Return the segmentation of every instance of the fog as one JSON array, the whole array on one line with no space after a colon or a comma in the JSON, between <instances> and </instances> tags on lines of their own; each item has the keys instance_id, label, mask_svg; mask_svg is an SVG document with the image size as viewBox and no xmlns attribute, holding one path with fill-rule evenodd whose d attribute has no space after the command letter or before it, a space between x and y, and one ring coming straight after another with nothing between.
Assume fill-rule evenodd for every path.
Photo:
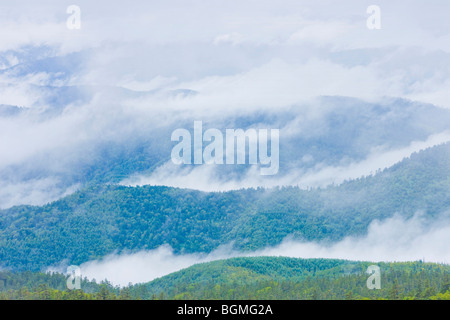
<instances>
[{"instance_id":1,"label":"fog","mask_svg":"<svg viewBox=\"0 0 450 320\"><path fill-rule=\"evenodd\" d=\"M286 173L274 176L261 176L260 171L257 166L252 166L237 178L231 177L225 178L220 174L222 165L208 165L189 167L181 167L169 161L157 168L149 175L135 175L122 181L122 185L132 186L147 185L162 185L206 191L225 191L243 188L255 188L260 186L268 188L276 186L298 186L302 188L315 187L325 187L332 184L339 184L347 180L372 175L378 170L388 168L408 157L412 154L433 146L450 141L450 132L446 131L435 135L431 135L426 141L414 141L407 147L392 150L374 149L365 160L358 162L352 162L344 166L324 166L319 164L308 170L297 168Z\"/></svg>"},{"instance_id":2,"label":"fog","mask_svg":"<svg viewBox=\"0 0 450 320\"><path fill-rule=\"evenodd\" d=\"M450 224L447 215L430 222L423 213L418 213L409 219L396 215L383 221L373 221L370 226L366 235L359 237L349 237L330 245L314 242L300 242L287 238L279 245L251 252L244 252L233 250L231 244L221 247L210 253L186 254L180 255L174 253L170 246L162 246L154 250L147 250L134 253L114 254L109 255L100 260L86 262L80 266L83 277L100 281L106 279L115 285L126 286L131 282L132 284L147 282L198 263L235 257L254 256L280 256L300 258L330 258L367 261L374 262L394 262L423 260L427 262L450 263ZM56 269L52 269L64 272L63 268Z\"/></svg>"},{"instance_id":3,"label":"fog","mask_svg":"<svg viewBox=\"0 0 450 320\"><path fill-rule=\"evenodd\" d=\"M383 142L361 141L351 147L353 151L365 144L374 150L364 155L366 159L353 159L348 153L332 164L310 158L314 166L304 167L301 158L308 159L307 150L300 158L284 159L292 168L275 178L263 179L255 174L258 170L251 168L237 180L232 176L218 179L214 168L174 168L159 146L148 143L152 138L170 148L170 132L161 132L161 128L175 128L193 119L212 123L264 114L268 116L299 106L291 116L292 122L280 129L280 144L294 135L305 137L323 134L327 129L320 121L339 106L337 101L332 109L317 102L319 96L344 96L359 99L361 107L366 103L382 103L387 96L422 102L426 108L449 108L450 59L448 2L435 0L427 3L379 1L382 14L381 30L368 30L366 26L368 2L350 0L338 6L331 1L314 2L284 0L274 5L273 1L208 2L171 0L166 2L135 1L133 6L102 1L77 1L81 11L81 30L69 30L66 26L68 1L31 1L2 2L0 14L0 106L18 107L13 114L0 115L0 209L19 204L44 204L75 190L88 182L81 169L90 172L104 162L100 150L112 144L125 155L110 167L118 166L130 155L125 152L132 141L140 141L142 148L150 148L157 164L155 172L134 172L123 180L124 184L156 184L175 185L204 190L226 190L245 187L284 185L319 186L365 175L394 163L425 145L442 142L445 127L436 116L431 123L422 124L422 120L410 120L422 134L393 147L402 133L400 127ZM385 119L388 123L397 114L393 110Z\"/></svg>"},{"instance_id":4,"label":"fog","mask_svg":"<svg viewBox=\"0 0 450 320\"><path fill-rule=\"evenodd\" d=\"M81 30L67 29L67 8L73 2L48 0L36 1L3 1L0 5L0 191L0 209L22 204L42 205L95 183L120 183L124 185L164 185L211 191L280 186L320 187L367 175L391 166L413 153L450 140L450 2L443 0L421 2L378 0L381 11L381 30L369 30L366 25L368 1L349 0L336 5L335 1L282 0L277 2L265 0L221 1L185 0L116 2L79 0ZM378 261L408 260L449 261L449 225L446 220L436 220L430 224L418 215L408 221L398 216L381 222L373 222L365 236L347 238L332 245L298 242L287 239L280 245L250 253L233 250L231 243L211 253L179 255L166 246L150 251L116 254L81 265L83 274L98 280L105 278L119 285L148 281L199 262L244 255L280 255L298 257L323 257ZM277 176L262 177L257 166L234 171L218 166L175 166L170 159L171 131L200 120L212 128L228 125L280 129L280 170Z\"/></svg>"}]
</instances>

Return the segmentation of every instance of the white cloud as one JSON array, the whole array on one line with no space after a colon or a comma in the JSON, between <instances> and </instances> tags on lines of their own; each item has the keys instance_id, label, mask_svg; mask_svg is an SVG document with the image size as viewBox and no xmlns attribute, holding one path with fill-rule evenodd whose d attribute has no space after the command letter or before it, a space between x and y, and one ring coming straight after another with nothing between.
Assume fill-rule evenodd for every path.
<instances>
[{"instance_id":1,"label":"white cloud","mask_svg":"<svg viewBox=\"0 0 450 320\"><path fill-rule=\"evenodd\" d=\"M375 148L369 156L364 160L360 162L354 162L345 166L334 166L322 168L318 168L307 173L300 178L300 185L305 186L325 186L331 183L339 184L346 180L353 179L374 174L379 169L383 170L390 167L408 157L414 152L418 152L427 148L450 141L450 132L444 132L430 136L426 141L412 141L409 146L402 148L390 150L383 150L383 148Z\"/></svg>"},{"instance_id":2,"label":"white cloud","mask_svg":"<svg viewBox=\"0 0 450 320\"><path fill-rule=\"evenodd\" d=\"M288 172L272 176L261 176L257 166L251 166L244 174L234 175L229 175L225 178L219 173L223 165L178 166L169 161L157 168L150 175L136 175L124 180L120 184L133 186L142 185L162 185L206 191L224 191L248 188L283 186L299 186L303 188L312 187L324 187L331 184L339 184L347 180L372 175L378 170L388 168L408 157L415 152L450 141L450 131L429 136L426 141L414 141L408 146L396 149L386 149L381 146L374 149L365 160L340 166L323 166L319 163L314 168L307 171L297 168Z\"/></svg>"},{"instance_id":3,"label":"white cloud","mask_svg":"<svg viewBox=\"0 0 450 320\"><path fill-rule=\"evenodd\" d=\"M124 88L136 91L148 91L160 89L165 87L173 83L177 80L176 77L170 77L172 78L157 76L156 77L152 79L149 81L137 81L131 77L128 81L124 81L123 83L119 84L119 86Z\"/></svg>"},{"instance_id":4,"label":"white cloud","mask_svg":"<svg viewBox=\"0 0 450 320\"><path fill-rule=\"evenodd\" d=\"M69 187L61 187L62 183L57 178L47 177L42 179L36 179L25 181L13 182L0 180L2 187L0 190L0 209L7 208L17 205L23 204L30 205L41 205L58 199L74 192L81 186L78 183Z\"/></svg>"},{"instance_id":5,"label":"white cloud","mask_svg":"<svg viewBox=\"0 0 450 320\"><path fill-rule=\"evenodd\" d=\"M224 43L231 43L229 44L235 45L239 44L243 42L245 38L244 36L240 34L235 32L235 33L220 35L218 36L214 39L213 43L217 45Z\"/></svg>"},{"instance_id":6,"label":"white cloud","mask_svg":"<svg viewBox=\"0 0 450 320\"><path fill-rule=\"evenodd\" d=\"M86 276L91 279L95 279L99 281L106 279L114 284L125 286L129 283L139 283L145 281L149 281L154 279L190 266L197 263L205 262L228 257L230 251L229 246L221 247L209 254L197 254L175 255L171 246L162 246L157 249L146 251L141 251L136 253L116 255L117 254L108 255L101 260L92 261L85 263L80 266L83 277Z\"/></svg>"},{"instance_id":7,"label":"white cloud","mask_svg":"<svg viewBox=\"0 0 450 320\"><path fill-rule=\"evenodd\" d=\"M331 258L370 261L376 262L383 261L415 261L424 259L429 262L444 263L450 263L450 248L446 245L450 240L450 225L448 220L436 220L430 224L429 219L422 214L416 214L413 218L407 219L397 215L383 221L372 221L367 234L363 237L349 237L330 246L325 246L318 243L298 243L291 241L287 241L274 248L264 250L258 255L276 255L306 258Z\"/></svg>"},{"instance_id":8,"label":"white cloud","mask_svg":"<svg viewBox=\"0 0 450 320\"><path fill-rule=\"evenodd\" d=\"M450 108L447 89L450 79L449 59L449 20L443 12L448 12L449 2L436 1L421 3L381 1L377 4L382 8L382 30L372 32L366 28L366 4L353 0L336 6L332 1L315 2L307 1L242 1L237 3L171 0L167 2L136 1L134 5L122 4L112 5L106 1L82 1L77 2L81 9L81 31L66 29L66 9L69 3L16 1L2 4L0 12L0 48L3 67L25 63L41 66L42 62L35 59L89 49L83 59L81 68L74 70L66 78L53 81L51 70L35 71L31 67L28 74L16 76L13 71L0 74L0 104L15 105L45 109L48 90L38 86L83 85L116 86L136 91L160 90L154 94L131 96L103 91L98 87L90 87L95 98L81 106L69 106L60 114L48 118L29 110L18 117L0 118L0 170L29 161L45 153L53 160L60 154L61 159L47 163L47 172L55 173L53 167L70 171L80 158L89 158L88 150L92 150L100 140L125 141L134 135L150 133L149 127L159 128L192 118L212 120L248 115L268 111L273 112L296 105L314 105L314 100L320 95L356 97L368 101L377 101L384 96L404 97L433 103ZM376 151L364 161L346 166L318 167L310 172L295 171L286 176L263 180L253 169L240 179L232 177L225 181L216 179L213 168L205 167L184 171L168 166L160 167L151 177L140 182L175 184L197 188L224 189L262 185L288 184L319 185L362 175L400 160L396 151ZM49 53L25 58L27 47L50 46ZM305 119L319 117L328 111L306 106ZM171 90L188 89L197 92L191 95L172 95ZM291 133L298 130L292 122ZM410 151L404 150L398 154L405 155Z\"/></svg>"},{"instance_id":9,"label":"white cloud","mask_svg":"<svg viewBox=\"0 0 450 320\"><path fill-rule=\"evenodd\" d=\"M331 43L334 41L338 43L339 39L337 39L356 27L346 22L334 21L330 22L318 21L312 21L306 23L301 29L297 31L289 37L288 42L290 44L294 44L300 42L311 42L321 44Z\"/></svg>"}]
</instances>

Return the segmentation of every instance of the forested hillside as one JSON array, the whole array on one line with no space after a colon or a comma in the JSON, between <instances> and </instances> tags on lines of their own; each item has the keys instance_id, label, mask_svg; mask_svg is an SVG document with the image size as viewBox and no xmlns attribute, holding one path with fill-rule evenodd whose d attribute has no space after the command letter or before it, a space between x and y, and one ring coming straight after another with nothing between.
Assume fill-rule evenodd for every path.
<instances>
[{"instance_id":1,"label":"forested hillside","mask_svg":"<svg viewBox=\"0 0 450 320\"><path fill-rule=\"evenodd\" d=\"M381 273L381 289L369 290L366 283L369 276L366 272L368 266L373 263L322 259L301 259L278 257L254 257L220 260L196 265L145 284L131 285L123 288L115 287L106 282L98 284L94 281L82 280L81 289L70 291L66 289L66 276L59 274L49 274L26 272L0 274L5 280L6 286L0 285L0 299L33 299L42 300L65 299L69 300L90 299L100 300L111 299L221 299L342 299L450 299L450 266L424 262L390 263L377 263Z\"/></svg>"},{"instance_id":2,"label":"forested hillside","mask_svg":"<svg viewBox=\"0 0 450 320\"><path fill-rule=\"evenodd\" d=\"M341 260L317 259L300 259L280 257L256 257L252 258L237 258L196 265L153 281L147 284L133 286L130 290L132 295L143 296L147 298L164 297L172 299L359 299L450 299L450 282L449 278L450 266L419 262L397 263L377 263L381 271L381 290L368 290L366 283L369 276L366 272L368 266L374 264L367 262L356 262Z\"/></svg>"},{"instance_id":3,"label":"forested hillside","mask_svg":"<svg viewBox=\"0 0 450 320\"><path fill-rule=\"evenodd\" d=\"M164 244L170 244L176 253L197 252L208 252L223 244L234 243L235 249L250 250L280 243L288 235L300 240L321 240L330 242L339 240L346 236L364 234L369 224L375 219L383 219L399 213L409 217L421 210L430 218L447 212L450 207L450 144L445 144L415 154L395 166L371 176L324 189L303 190L293 187L266 189L250 189L226 192L208 193L190 190L155 186L131 187L108 185L90 187L42 207L22 206L0 211L0 265L15 270L40 270L64 260L71 264L78 264L101 257L114 251L152 249Z\"/></svg>"}]
</instances>

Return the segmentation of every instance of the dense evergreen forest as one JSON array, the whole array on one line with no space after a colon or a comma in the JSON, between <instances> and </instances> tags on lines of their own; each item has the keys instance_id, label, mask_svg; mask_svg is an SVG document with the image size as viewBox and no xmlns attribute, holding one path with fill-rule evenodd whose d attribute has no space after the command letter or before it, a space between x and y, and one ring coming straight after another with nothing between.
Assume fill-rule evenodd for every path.
<instances>
[{"instance_id":1,"label":"dense evergreen forest","mask_svg":"<svg viewBox=\"0 0 450 320\"><path fill-rule=\"evenodd\" d=\"M246 189L236 191L208 193L184 189L154 186L130 187L114 185L92 186L59 200L43 206L20 206L0 211L0 267L16 270L40 271L63 260L70 264L80 264L87 261L100 258L112 252L133 251L156 248L167 243L178 253L208 252L224 244L233 243L236 250L252 250L278 244L288 235L297 240L333 242L348 236L365 234L370 223L375 219L383 220L397 213L410 217L420 210L431 220L443 215L450 206L450 144L446 143L415 154L394 166L371 176L350 181L323 189L302 190L296 187L288 187L269 189Z\"/></svg>"},{"instance_id":2,"label":"dense evergreen forest","mask_svg":"<svg viewBox=\"0 0 450 320\"><path fill-rule=\"evenodd\" d=\"M382 299L403 300L408 299L429 300L450 300L450 266L425 262L389 263L377 263L381 271L381 289L368 290L366 283L369 276L366 272L369 262L356 262L341 260L317 259L302 259L278 257L254 257L220 260L196 265L145 284L130 285L122 288L116 287L107 282L97 283L83 278L80 290L69 291L66 287L66 276L61 274L51 274L27 272L4 272L0 275L5 281L0 286L0 299L55 300L77 300L144 299L148 300L173 299L297 299L303 300L312 299L335 299L339 300L360 299Z\"/></svg>"}]
</instances>

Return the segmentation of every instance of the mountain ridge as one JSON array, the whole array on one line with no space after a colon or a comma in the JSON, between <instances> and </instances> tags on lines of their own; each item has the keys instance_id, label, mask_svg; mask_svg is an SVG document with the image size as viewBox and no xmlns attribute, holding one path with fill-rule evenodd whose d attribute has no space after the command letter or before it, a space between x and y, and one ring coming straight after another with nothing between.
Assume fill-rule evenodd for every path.
<instances>
[{"instance_id":1,"label":"mountain ridge","mask_svg":"<svg viewBox=\"0 0 450 320\"><path fill-rule=\"evenodd\" d=\"M446 214L450 205L450 142L415 154L393 167L370 176L323 189L303 190L297 187L284 187L267 190L262 188L220 192L206 192L159 186L128 187L113 185L93 186L44 206L22 206L0 211L0 262L3 267L10 268L38 270L65 261L77 264L100 258L113 252L149 250L168 243L176 254L212 251L221 245L234 242L234 249L250 251L279 244L288 236L299 241L322 241L333 243L346 237L364 235L372 221L387 219L397 213L409 218L419 211L425 211L428 221Z\"/></svg>"}]
</instances>

